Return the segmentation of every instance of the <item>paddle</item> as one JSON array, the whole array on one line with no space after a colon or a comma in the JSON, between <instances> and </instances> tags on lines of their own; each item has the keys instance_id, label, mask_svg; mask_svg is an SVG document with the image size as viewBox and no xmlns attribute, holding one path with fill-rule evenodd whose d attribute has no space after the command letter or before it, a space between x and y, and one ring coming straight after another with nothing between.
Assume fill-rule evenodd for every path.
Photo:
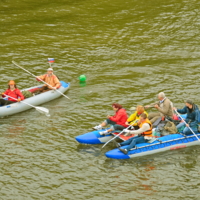
<instances>
[{"instance_id":1,"label":"paddle","mask_svg":"<svg viewBox=\"0 0 200 200\"><path fill-rule=\"evenodd\" d=\"M34 108L41 113L44 114L49 117L50 116L49 111L47 108L41 107L37 107L30 104L26 102L20 101L21 102L30 106ZM8 95L4 94L4 96L8 97L17 101L17 99Z\"/></svg>"},{"instance_id":2,"label":"paddle","mask_svg":"<svg viewBox=\"0 0 200 200\"><path fill-rule=\"evenodd\" d=\"M187 125L187 123L185 121L177 111L178 110L174 110L178 116L182 119L185 124ZM195 136L199 141L200 143L200 140L194 132L190 127L189 125L188 127L190 130Z\"/></svg>"},{"instance_id":3,"label":"paddle","mask_svg":"<svg viewBox=\"0 0 200 200\"><path fill-rule=\"evenodd\" d=\"M51 87L53 87L47 83L39 78L33 74L31 73L27 70L20 66L14 61L12 61L13 64L22 69L28 73L41 81L45 84ZM70 100L70 98L65 95L61 92L59 90L55 89L55 91L56 91L65 97Z\"/></svg>"},{"instance_id":4,"label":"paddle","mask_svg":"<svg viewBox=\"0 0 200 200\"><path fill-rule=\"evenodd\" d=\"M129 127L133 126L131 125L129 126L125 129L124 129L117 135L110 140L105 143L102 147L103 148L110 142L120 135L125 131L123 130L127 130Z\"/></svg>"}]
</instances>

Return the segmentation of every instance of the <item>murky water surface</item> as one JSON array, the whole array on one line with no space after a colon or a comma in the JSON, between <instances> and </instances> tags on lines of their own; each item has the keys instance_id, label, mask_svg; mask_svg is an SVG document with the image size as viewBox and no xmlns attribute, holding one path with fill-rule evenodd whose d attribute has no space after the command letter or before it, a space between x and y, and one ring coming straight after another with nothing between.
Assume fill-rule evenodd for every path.
<instances>
[{"instance_id":1,"label":"murky water surface","mask_svg":"<svg viewBox=\"0 0 200 200\"><path fill-rule=\"evenodd\" d=\"M71 83L71 89L66 93L72 100L70 101L63 97L43 105L50 110L51 117L47 117L34 109L12 116L2 118L0 122L1 131L0 144L1 149L0 168L0 199L118 199L177 199L198 199L200 195L199 189L200 181L199 177L200 157L199 146L162 153L130 160L113 160L105 158L104 153L113 148L112 143L101 150L102 145L79 145L73 137L90 131L93 126L99 124L108 114L112 114L111 103L118 102L128 109L139 104L144 105L155 101L157 93L164 91L177 108L182 108L184 99L191 98L200 106L199 90L200 36L199 0L150 0L104 0L100 1L86 0L33 0L0 0L0 38L1 78L0 85L2 93L7 87L7 82L11 79L16 80L19 88L25 88L38 84L34 77L12 64L12 59L35 75L44 74L48 68L47 57L55 58L54 70L60 79ZM84 73L87 77L86 85L79 84L78 77Z\"/></svg>"}]
</instances>

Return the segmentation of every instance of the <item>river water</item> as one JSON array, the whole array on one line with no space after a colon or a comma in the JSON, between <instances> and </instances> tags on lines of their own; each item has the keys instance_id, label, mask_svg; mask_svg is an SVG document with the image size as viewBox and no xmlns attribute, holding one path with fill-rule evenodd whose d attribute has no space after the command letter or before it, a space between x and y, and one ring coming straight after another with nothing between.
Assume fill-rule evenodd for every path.
<instances>
[{"instance_id":1,"label":"river water","mask_svg":"<svg viewBox=\"0 0 200 200\"><path fill-rule=\"evenodd\" d=\"M12 64L12 59L35 75L40 75L45 73L48 67L47 58L55 58L54 69L60 79L71 83L70 89L66 94L71 100L62 97L42 105L50 110L51 117L47 117L34 109L12 116L1 118L0 125L1 129L0 146L1 150L0 163L0 199L101 199L161 199L165 200L180 199L199 199L200 173L200 151L198 146L181 149L129 160L115 160L106 158L104 153L114 148L111 143L101 150L102 145L81 145L76 142L75 136L91 131L91 127L100 123L108 114L113 115L111 104L115 102L122 104L130 113L129 108L139 104L144 105L154 102L158 93L164 91L177 108L184 107L184 99L191 98L196 104L200 105L199 95L200 31L200 2L196 0L139 0L103 0L99 1L89 0L0 0L0 38L1 78L0 85L2 93L7 87L7 82L12 79L16 81L19 88L24 88L39 84L32 76ZM78 78L81 74L85 74L87 78L86 84L80 84Z\"/></svg>"}]
</instances>

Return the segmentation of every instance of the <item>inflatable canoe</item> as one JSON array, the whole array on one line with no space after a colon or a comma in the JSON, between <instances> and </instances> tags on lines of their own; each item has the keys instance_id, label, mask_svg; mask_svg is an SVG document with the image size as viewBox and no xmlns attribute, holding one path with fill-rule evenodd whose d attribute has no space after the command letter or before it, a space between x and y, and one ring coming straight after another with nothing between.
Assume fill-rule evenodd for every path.
<instances>
[{"instance_id":1,"label":"inflatable canoe","mask_svg":"<svg viewBox=\"0 0 200 200\"><path fill-rule=\"evenodd\" d=\"M128 154L125 154L121 152L118 148L107 152L106 154L105 152L106 157L116 159L128 159L136 157L148 155L165 151L169 150L173 150L181 148L184 148L189 146L200 145L200 142L193 134L189 136L185 136L181 134L170 134L172 135L163 136L157 139L152 143L147 143L137 144L135 148L129 151ZM196 134L199 139L200 137L200 133ZM122 146L123 149L127 147L128 146Z\"/></svg>"},{"instance_id":2,"label":"inflatable canoe","mask_svg":"<svg viewBox=\"0 0 200 200\"><path fill-rule=\"evenodd\" d=\"M22 101L35 106L48 102L57 98L61 96L61 94L60 93L53 90L51 90L44 93L39 94L25 99ZM0 107L0 117L2 117L11 115L33 108L21 102L17 102L9 105L3 106ZM61 85L61 86L58 90L63 93L67 91L69 89L70 83L65 83L64 81L60 81ZM33 91L39 87L43 86L42 85L29 88L20 91L27 91L25 90L32 91Z\"/></svg>"}]
</instances>

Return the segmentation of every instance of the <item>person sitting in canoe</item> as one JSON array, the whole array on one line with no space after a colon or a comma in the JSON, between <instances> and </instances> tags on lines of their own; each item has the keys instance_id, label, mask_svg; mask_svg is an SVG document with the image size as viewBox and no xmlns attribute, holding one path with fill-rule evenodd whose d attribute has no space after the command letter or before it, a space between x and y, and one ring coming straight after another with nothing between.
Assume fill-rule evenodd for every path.
<instances>
[{"instance_id":1,"label":"person sitting in canoe","mask_svg":"<svg viewBox=\"0 0 200 200\"><path fill-rule=\"evenodd\" d=\"M45 83L45 85L40 88L39 88L32 92L35 93L39 93L37 92L42 93L50 90L54 90L57 89L61 86L60 82L57 77L57 76L53 74L53 70L52 68L48 68L47 72L48 73L37 77L38 82L39 81L42 80L48 84L47 86Z\"/></svg>"},{"instance_id":2,"label":"person sitting in canoe","mask_svg":"<svg viewBox=\"0 0 200 200\"><path fill-rule=\"evenodd\" d=\"M136 107L136 111L132 114L130 115L125 124L129 126L132 125L132 126L135 130L139 129L139 127L137 123L139 120L140 115L143 113L145 113L148 117L148 113L145 111L143 106L139 105Z\"/></svg>"},{"instance_id":3,"label":"person sitting in canoe","mask_svg":"<svg viewBox=\"0 0 200 200\"><path fill-rule=\"evenodd\" d=\"M159 101L151 104L149 105L144 106L145 109L152 107L156 108L159 112L157 112L149 113L149 116L148 117L152 124L153 123L157 120L157 119L161 117L163 121L165 118L165 116L167 116L171 118L173 118L173 105L171 101L165 96L164 92L160 92L158 95L158 97Z\"/></svg>"},{"instance_id":4,"label":"person sitting in canoe","mask_svg":"<svg viewBox=\"0 0 200 200\"><path fill-rule=\"evenodd\" d=\"M117 143L115 140L116 145L119 149L119 150L125 154L128 154L128 151L136 146L136 144L145 143L152 139L152 124L148 118L146 113L142 113L140 116L140 120L138 122L138 126L141 127L137 130L129 130L125 129L124 132L126 133L125 136L127 136L131 134L138 135L134 137L132 137L126 141L125 141L121 143ZM127 145L129 146L124 149L123 149L119 147L123 146Z\"/></svg>"},{"instance_id":5,"label":"person sitting in canoe","mask_svg":"<svg viewBox=\"0 0 200 200\"><path fill-rule=\"evenodd\" d=\"M16 99L17 99L18 102L25 99L24 98L24 97L20 90L17 87L15 81L11 80L10 80L8 84L8 88L3 94L2 92L2 97L6 97L6 95L10 96L9 98L8 96L8 100L2 99L0 99L0 105L2 106L11 104L16 102L17 101L11 98L10 97L12 97Z\"/></svg>"},{"instance_id":6,"label":"person sitting in canoe","mask_svg":"<svg viewBox=\"0 0 200 200\"><path fill-rule=\"evenodd\" d=\"M128 126L125 124L128 118L128 116L125 109L121 107L123 106L117 103L113 103L112 106L113 110L115 111L115 115L113 116L108 115L106 120L99 125L92 128L95 130L101 130L101 129L109 124L112 125L111 128L105 131L100 132L99 134L102 135L106 135L110 134L111 131L118 130L122 130Z\"/></svg>"},{"instance_id":7,"label":"person sitting in canoe","mask_svg":"<svg viewBox=\"0 0 200 200\"><path fill-rule=\"evenodd\" d=\"M184 126L186 127L183 130L183 134L187 135L192 134L192 131L195 132L196 133L198 132L198 128L199 114L199 109L197 105L192 102L194 101L190 100L186 100L185 103L185 105L183 109L177 109L174 107L173 109L177 111L178 113L183 114L187 114L186 116L185 123L186 121L187 125L183 122L183 119L177 126L176 125L177 129L179 129ZM190 127L192 130L191 132Z\"/></svg>"}]
</instances>

